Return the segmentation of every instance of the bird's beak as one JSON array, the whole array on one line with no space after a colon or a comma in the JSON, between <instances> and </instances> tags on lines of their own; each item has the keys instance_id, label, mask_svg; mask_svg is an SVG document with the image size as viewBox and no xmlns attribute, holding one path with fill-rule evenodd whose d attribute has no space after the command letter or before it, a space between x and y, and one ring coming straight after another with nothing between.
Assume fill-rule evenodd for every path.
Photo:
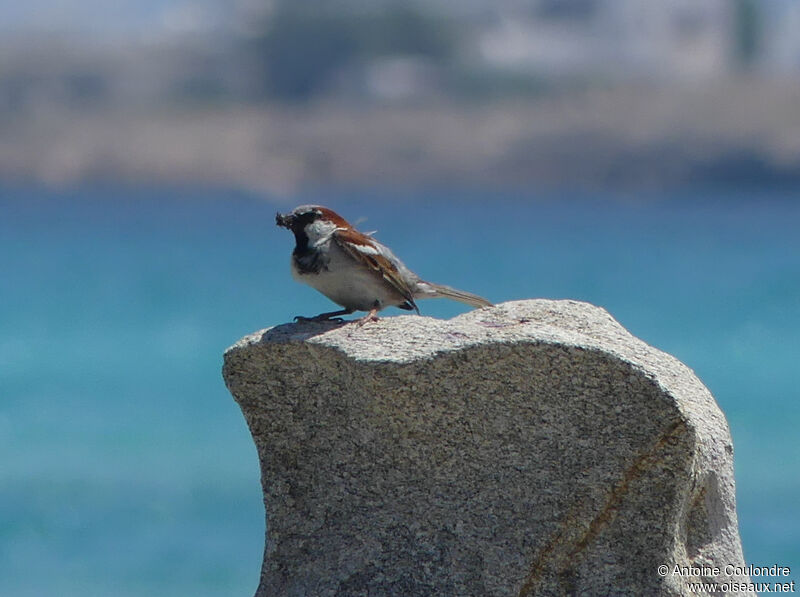
<instances>
[{"instance_id":1,"label":"bird's beak","mask_svg":"<svg viewBox=\"0 0 800 597\"><path fill-rule=\"evenodd\" d=\"M280 227L285 227L283 228L291 229L291 225L293 220L292 214L283 215L278 212L276 215L276 225Z\"/></svg>"}]
</instances>

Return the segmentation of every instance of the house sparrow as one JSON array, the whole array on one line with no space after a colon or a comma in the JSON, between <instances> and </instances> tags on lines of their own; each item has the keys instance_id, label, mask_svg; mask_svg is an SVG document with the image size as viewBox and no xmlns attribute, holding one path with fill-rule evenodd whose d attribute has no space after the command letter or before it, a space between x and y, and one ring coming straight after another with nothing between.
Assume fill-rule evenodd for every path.
<instances>
[{"instance_id":1,"label":"house sparrow","mask_svg":"<svg viewBox=\"0 0 800 597\"><path fill-rule=\"evenodd\" d=\"M303 205L284 215L276 213L276 224L293 232L296 243L291 259L291 272L296 280L308 284L341 306L342 310L323 313L312 318L296 317L296 320L322 321L359 311L368 311L367 315L359 321L359 325L377 318L377 312L388 306L419 312L415 299L445 297L476 307L492 306L490 302L473 294L422 280L405 266L388 248L371 237L358 231L332 210L321 206Z\"/></svg>"}]
</instances>

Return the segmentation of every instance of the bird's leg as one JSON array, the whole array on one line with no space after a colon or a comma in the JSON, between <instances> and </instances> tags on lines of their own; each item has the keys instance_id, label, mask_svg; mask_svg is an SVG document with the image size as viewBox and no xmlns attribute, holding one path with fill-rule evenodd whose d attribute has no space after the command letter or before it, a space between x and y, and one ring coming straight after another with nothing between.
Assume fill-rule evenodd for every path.
<instances>
[{"instance_id":1,"label":"bird's leg","mask_svg":"<svg viewBox=\"0 0 800 597\"><path fill-rule=\"evenodd\" d=\"M380 308L379 304L377 300L372 309L362 318L356 321L357 327L361 327L368 322L373 321L378 321L378 317L377 314Z\"/></svg>"},{"instance_id":2,"label":"bird's leg","mask_svg":"<svg viewBox=\"0 0 800 597\"><path fill-rule=\"evenodd\" d=\"M293 321L300 322L307 322L312 321L316 322L325 321L343 321L339 316L352 314L355 310L353 309L347 308L337 311L322 313L316 316L310 318L301 316L296 316Z\"/></svg>"}]
</instances>

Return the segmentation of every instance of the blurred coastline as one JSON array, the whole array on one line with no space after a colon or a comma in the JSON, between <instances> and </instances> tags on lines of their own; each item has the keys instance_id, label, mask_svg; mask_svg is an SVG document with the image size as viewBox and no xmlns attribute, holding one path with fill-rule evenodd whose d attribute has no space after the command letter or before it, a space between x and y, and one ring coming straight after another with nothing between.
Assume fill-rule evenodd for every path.
<instances>
[{"instance_id":1,"label":"blurred coastline","mask_svg":"<svg viewBox=\"0 0 800 597\"><path fill-rule=\"evenodd\" d=\"M236 2L229 12L210 1L194 6L163 0L159 17L132 19L138 27L87 30L57 23L5 36L0 53L0 181L61 187L105 183L233 186L280 194L311 186L431 185L619 187L706 184L797 184L800 176L800 39L792 33L800 20L797 3L717 0L701 3L672 0L654 5L630 1L544 0L463 3L458 9L443 1L409 7L389 2Z\"/></svg>"},{"instance_id":2,"label":"blurred coastline","mask_svg":"<svg viewBox=\"0 0 800 597\"><path fill-rule=\"evenodd\" d=\"M301 107L274 105L165 108L146 112L107 108L88 111L65 108L49 111L47 117L18 120L6 125L0 141L0 177L8 182L34 182L58 187L110 181L134 184L205 184L287 193L304 186L397 184L408 185L448 184L511 186L531 184L602 187L732 183L800 183L800 84L734 80L703 86L596 90L528 102L501 100L475 105L442 101L433 104L400 106L366 105L361 107L326 101Z\"/></svg>"}]
</instances>

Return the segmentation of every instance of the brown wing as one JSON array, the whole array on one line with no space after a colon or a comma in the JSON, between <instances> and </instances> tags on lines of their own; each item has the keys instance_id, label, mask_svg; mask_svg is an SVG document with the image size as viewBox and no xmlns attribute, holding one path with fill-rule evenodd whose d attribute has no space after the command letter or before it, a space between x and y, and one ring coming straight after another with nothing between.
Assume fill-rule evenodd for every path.
<instances>
[{"instance_id":1,"label":"brown wing","mask_svg":"<svg viewBox=\"0 0 800 597\"><path fill-rule=\"evenodd\" d=\"M374 241L352 228L338 230L334 233L333 238L339 246L352 257L374 271L376 276L380 276L387 282L418 312L411 289L401 276L396 266L388 259L374 248Z\"/></svg>"}]
</instances>

